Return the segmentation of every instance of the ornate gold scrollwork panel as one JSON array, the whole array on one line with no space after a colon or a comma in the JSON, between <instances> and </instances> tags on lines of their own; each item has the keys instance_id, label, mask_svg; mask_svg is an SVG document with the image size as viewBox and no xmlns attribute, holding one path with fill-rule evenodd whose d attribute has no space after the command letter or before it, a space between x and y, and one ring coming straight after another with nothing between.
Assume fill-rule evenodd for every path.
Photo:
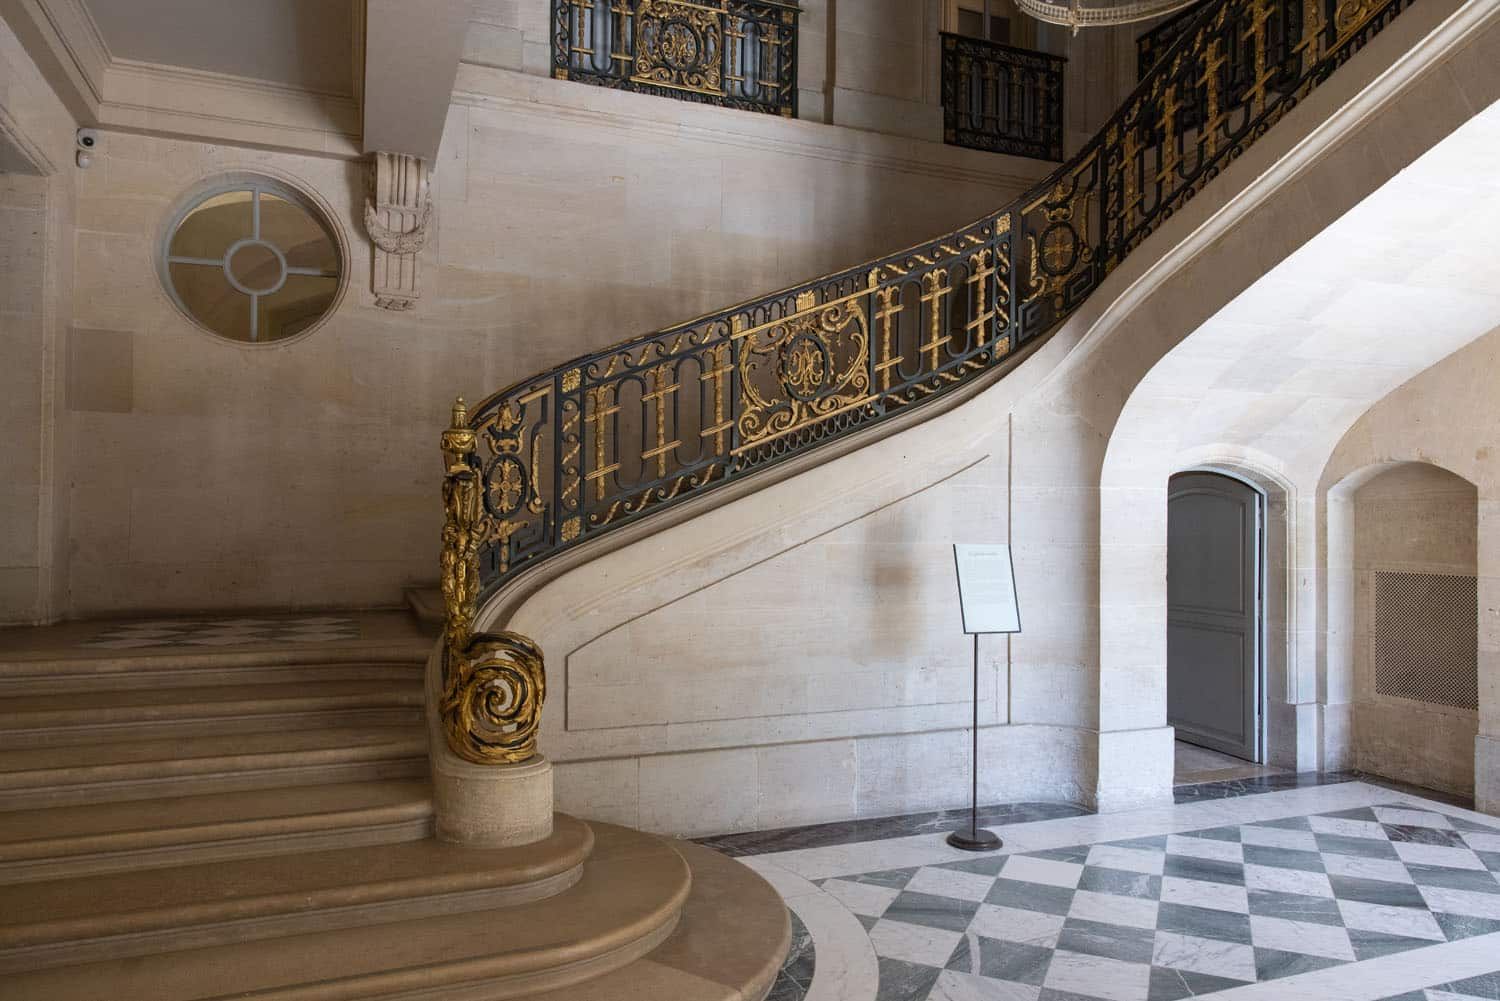
<instances>
[{"instance_id":1,"label":"ornate gold scrollwork panel","mask_svg":"<svg viewBox=\"0 0 1500 1001\"><path fill-rule=\"evenodd\" d=\"M445 682L440 714L449 746L460 758L479 764L521 763L534 756L546 686L544 659L540 648L527 637L511 632L473 634L463 645L448 645L445 654Z\"/></svg>"},{"instance_id":2,"label":"ornate gold scrollwork panel","mask_svg":"<svg viewBox=\"0 0 1500 1001\"><path fill-rule=\"evenodd\" d=\"M726 15L721 7L675 0L641 0L635 16L637 40L632 81L639 83L675 88L718 97L724 97L722 59Z\"/></svg>"},{"instance_id":3,"label":"ornate gold scrollwork panel","mask_svg":"<svg viewBox=\"0 0 1500 1001\"><path fill-rule=\"evenodd\" d=\"M864 307L856 296L816 306L809 293L798 300L798 312L782 320L747 329L737 320L733 336L741 340L738 365L740 392L738 415L739 452L750 449L870 401L869 328Z\"/></svg>"},{"instance_id":4,"label":"ornate gold scrollwork panel","mask_svg":"<svg viewBox=\"0 0 1500 1001\"><path fill-rule=\"evenodd\" d=\"M475 467L479 433L468 426L468 410L461 397L454 405L451 425L442 435L445 470L443 493L445 516L440 563L447 626L444 638L442 724L450 749L461 758L478 764L522 762L536 754L536 735L545 694L545 671L542 653L534 642L517 633L474 634L480 588L480 549L498 536L502 547L517 525L487 512L497 505L503 513L521 510L530 486L526 469L514 453L520 450L519 439L501 437L500 442L514 442L515 448L500 445L492 474L485 479ZM518 427L521 419L505 407L497 421L508 435Z\"/></svg>"}]
</instances>

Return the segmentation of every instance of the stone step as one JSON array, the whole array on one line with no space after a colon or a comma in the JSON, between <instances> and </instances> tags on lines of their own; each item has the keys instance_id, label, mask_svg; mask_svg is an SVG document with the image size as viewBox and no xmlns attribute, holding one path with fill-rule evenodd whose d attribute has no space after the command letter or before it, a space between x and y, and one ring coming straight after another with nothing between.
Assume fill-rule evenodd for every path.
<instances>
[{"instance_id":1,"label":"stone step","mask_svg":"<svg viewBox=\"0 0 1500 1001\"><path fill-rule=\"evenodd\" d=\"M354 727L266 733L247 733L0 750L0 812L91 803L195 795L253 789L367 781L426 776L428 769L426 731L420 727Z\"/></svg>"},{"instance_id":2,"label":"stone step","mask_svg":"<svg viewBox=\"0 0 1500 1001\"><path fill-rule=\"evenodd\" d=\"M306 853L0 886L0 976L55 966L146 955L518 905L559 894L578 881L595 839L588 824L560 815L551 837L530 845L508 850L480 850L441 843L435 840Z\"/></svg>"},{"instance_id":3,"label":"stone step","mask_svg":"<svg viewBox=\"0 0 1500 1001\"><path fill-rule=\"evenodd\" d=\"M65 655L0 655L0 697L67 692L220 685L277 684L348 680L403 680L420 676L431 649L431 640L421 638L387 642L352 641L340 644L298 645L234 651L181 650L169 648L127 652L70 652Z\"/></svg>"},{"instance_id":4,"label":"stone step","mask_svg":"<svg viewBox=\"0 0 1500 1001\"><path fill-rule=\"evenodd\" d=\"M405 603L420 624L430 629L440 629L445 621L445 610L440 586L436 583L422 585L409 585L404 590Z\"/></svg>"},{"instance_id":5,"label":"stone step","mask_svg":"<svg viewBox=\"0 0 1500 1001\"><path fill-rule=\"evenodd\" d=\"M132 689L100 692L91 690L0 698L0 748L31 747L108 740L134 740L282 729L319 729L350 726L420 724L424 693L418 676L401 681L324 681L289 684L220 685L174 688Z\"/></svg>"},{"instance_id":6,"label":"stone step","mask_svg":"<svg viewBox=\"0 0 1500 1001\"><path fill-rule=\"evenodd\" d=\"M240 937L255 921L247 915L218 926L184 923L155 937L172 951L45 967L18 963L26 936L9 932L4 993L7 1001L191 1001L252 996L263 1001L414 1001L419 998L449 1001L492 1001L550 990L568 998L570 986L597 979L636 961L670 939L689 895L694 876L681 854L663 839L603 824L595 826L597 840L576 884L552 896L505 906L414 914L414 904L454 895L449 889L425 898L406 897L388 911L388 920L373 924L367 908L359 925L344 924L344 913L328 908L303 910L303 930L268 939ZM428 844L466 858L510 859L527 849L485 850ZM103 896L85 885L75 906L78 921L87 921L87 906ZM352 875L378 879L365 860L349 859L342 864ZM720 915L738 927L745 919L738 899ZM772 894L759 877L729 860L714 856ZM452 886L481 882L472 866ZM760 964L780 961L756 941ZM623 994L620 999L653 996L695 1001L690 996ZM31 943L31 959L38 959L40 942ZM8 904L0 904L0 915L15 913ZM360 895L351 906L362 907L367 897ZM40 891L47 883L19 888Z\"/></svg>"},{"instance_id":7,"label":"stone step","mask_svg":"<svg viewBox=\"0 0 1500 1001\"><path fill-rule=\"evenodd\" d=\"M431 835L433 807L429 782L418 779L268 789L6 812L0 813L0 883L47 880L206 862L420 840Z\"/></svg>"}]
</instances>

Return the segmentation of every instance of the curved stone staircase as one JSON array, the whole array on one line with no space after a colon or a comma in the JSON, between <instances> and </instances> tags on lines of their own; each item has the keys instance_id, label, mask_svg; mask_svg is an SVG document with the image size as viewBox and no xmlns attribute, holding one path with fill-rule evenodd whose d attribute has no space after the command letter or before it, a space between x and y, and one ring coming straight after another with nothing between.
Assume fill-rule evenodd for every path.
<instances>
[{"instance_id":1,"label":"curved stone staircase","mask_svg":"<svg viewBox=\"0 0 1500 1001\"><path fill-rule=\"evenodd\" d=\"M598 997L760 998L771 985L788 940L787 917L777 895L749 870L712 852L626 829L557 815L550 838L517 848L485 849L435 841L421 685L431 639L414 633L395 641L185 653L162 650L102 655L0 655L0 994L10 1001L184 1001L247 996L285 1001L442 998ZM651 985L676 985L667 993L648 993Z\"/></svg>"}]
</instances>

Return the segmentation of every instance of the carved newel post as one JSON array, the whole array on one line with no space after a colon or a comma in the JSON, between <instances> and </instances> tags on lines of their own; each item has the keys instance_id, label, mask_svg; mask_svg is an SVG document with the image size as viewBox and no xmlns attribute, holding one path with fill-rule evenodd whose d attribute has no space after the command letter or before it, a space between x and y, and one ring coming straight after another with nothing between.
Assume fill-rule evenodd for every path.
<instances>
[{"instance_id":1,"label":"carved newel post","mask_svg":"<svg viewBox=\"0 0 1500 1001\"><path fill-rule=\"evenodd\" d=\"M529 638L513 632L477 632L480 553L495 525L485 507L483 480L476 462L477 433L469 426L467 409L461 397L454 404L451 426L443 433L445 522L442 536L441 581L446 617L443 640L429 663L427 703L438 835L442 840L490 846L519 845L549 836L552 828L552 764L535 751L545 693L545 671L542 650Z\"/></svg>"}]
</instances>

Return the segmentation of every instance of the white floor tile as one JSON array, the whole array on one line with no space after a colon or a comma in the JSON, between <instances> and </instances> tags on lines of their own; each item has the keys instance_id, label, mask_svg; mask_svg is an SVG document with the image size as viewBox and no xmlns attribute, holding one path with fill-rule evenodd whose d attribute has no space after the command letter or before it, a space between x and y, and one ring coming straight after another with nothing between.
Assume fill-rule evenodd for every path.
<instances>
[{"instance_id":1,"label":"white floor tile","mask_svg":"<svg viewBox=\"0 0 1500 1001\"><path fill-rule=\"evenodd\" d=\"M1383 823L1443 829L1451 829L1452 825L1445 817L1432 812L1396 807L1377 807L1372 808L1377 818Z\"/></svg>"},{"instance_id":2,"label":"white floor tile","mask_svg":"<svg viewBox=\"0 0 1500 1001\"><path fill-rule=\"evenodd\" d=\"M1357 901L1339 900L1338 906L1347 928L1378 932L1410 938L1418 938L1441 942L1446 940L1446 936L1430 913L1422 909L1371 904Z\"/></svg>"},{"instance_id":3,"label":"white floor tile","mask_svg":"<svg viewBox=\"0 0 1500 1001\"><path fill-rule=\"evenodd\" d=\"M962 936L959 932L881 919L870 929L869 938L878 956L935 967L945 967Z\"/></svg>"},{"instance_id":4,"label":"white floor tile","mask_svg":"<svg viewBox=\"0 0 1500 1001\"><path fill-rule=\"evenodd\" d=\"M893 888L845 880L831 879L821 885L822 890L837 900L853 913L873 917L880 917L900 892Z\"/></svg>"},{"instance_id":5,"label":"white floor tile","mask_svg":"<svg viewBox=\"0 0 1500 1001\"><path fill-rule=\"evenodd\" d=\"M926 1001L1037 1001L1041 987L995 980L951 970L943 970Z\"/></svg>"},{"instance_id":6,"label":"white floor tile","mask_svg":"<svg viewBox=\"0 0 1500 1001\"><path fill-rule=\"evenodd\" d=\"M1211 860L1237 862L1243 861L1243 848L1241 843L1174 835L1168 837L1167 850L1169 854L1180 855Z\"/></svg>"},{"instance_id":7,"label":"white floor tile","mask_svg":"<svg viewBox=\"0 0 1500 1001\"><path fill-rule=\"evenodd\" d=\"M1388 837L1380 824L1368 821L1359 821L1340 818L1314 816L1309 818L1309 824L1314 832L1345 837L1362 838L1386 841Z\"/></svg>"},{"instance_id":8,"label":"white floor tile","mask_svg":"<svg viewBox=\"0 0 1500 1001\"><path fill-rule=\"evenodd\" d=\"M1165 877L1162 883L1161 902L1245 914L1249 913L1247 889L1242 886L1204 882L1176 877Z\"/></svg>"},{"instance_id":9,"label":"white floor tile","mask_svg":"<svg viewBox=\"0 0 1500 1001\"><path fill-rule=\"evenodd\" d=\"M1148 874L1159 875L1163 872L1165 853L1160 851L1137 849L1106 845L1095 845L1090 849L1087 859L1087 865Z\"/></svg>"},{"instance_id":10,"label":"white floor tile","mask_svg":"<svg viewBox=\"0 0 1500 1001\"><path fill-rule=\"evenodd\" d=\"M1452 889L1442 887L1420 886L1419 891L1432 911L1500 920L1500 894Z\"/></svg>"},{"instance_id":11,"label":"white floor tile","mask_svg":"<svg viewBox=\"0 0 1500 1001\"><path fill-rule=\"evenodd\" d=\"M1070 888L1078 886L1083 869L1082 865L1048 859L1013 856L1007 860L1001 874L1002 878Z\"/></svg>"},{"instance_id":12,"label":"white floor tile","mask_svg":"<svg viewBox=\"0 0 1500 1001\"><path fill-rule=\"evenodd\" d=\"M1470 849L1413 843L1396 843L1395 848L1398 855L1403 861L1417 864L1474 870L1486 870L1485 865Z\"/></svg>"},{"instance_id":13,"label":"white floor tile","mask_svg":"<svg viewBox=\"0 0 1500 1001\"><path fill-rule=\"evenodd\" d=\"M1461 837L1473 850L1500 853L1500 834L1489 834L1474 832L1462 832Z\"/></svg>"},{"instance_id":14,"label":"white floor tile","mask_svg":"<svg viewBox=\"0 0 1500 1001\"><path fill-rule=\"evenodd\" d=\"M1251 946L1163 931L1157 931L1155 938L1152 963L1156 965L1249 982L1256 981L1255 955Z\"/></svg>"},{"instance_id":15,"label":"white floor tile","mask_svg":"<svg viewBox=\"0 0 1500 1001\"><path fill-rule=\"evenodd\" d=\"M1252 864L1244 866L1246 888L1333 898L1334 894L1327 876L1321 873Z\"/></svg>"},{"instance_id":16,"label":"white floor tile","mask_svg":"<svg viewBox=\"0 0 1500 1001\"><path fill-rule=\"evenodd\" d=\"M1324 866L1328 875L1377 880L1389 882L1411 884L1413 880L1405 865L1399 861L1386 859L1374 859L1328 853L1323 855Z\"/></svg>"},{"instance_id":17,"label":"white floor tile","mask_svg":"<svg viewBox=\"0 0 1500 1001\"><path fill-rule=\"evenodd\" d=\"M1159 905L1155 900L1083 891L1079 891L1074 895L1068 917L1110 924L1149 929L1156 928Z\"/></svg>"},{"instance_id":18,"label":"white floor tile","mask_svg":"<svg viewBox=\"0 0 1500 1001\"><path fill-rule=\"evenodd\" d=\"M1144 1001L1149 991L1150 965L1129 963L1113 959L1060 951L1055 953L1044 981L1046 988L1114 1001Z\"/></svg>"},{"instance_id":19,"label":"white floor tile","mask_svg":"<svg viewBox=\"0 0 1500 1001\"><path fill-rule=\"evenodd\" d=\"M969 926L969 931L974 934L993 939L1050 948L1054 948L1065 922L1064 916L986 904L981 904Z\"/></svg>"},{"instance_id":20,"label":"white floor tile","mask_svg":"<svg viewBox=\"0 0 1500 1001\"><path fill-rule=\"evenodd\" d=\"M1271 917L1252 915L1250 919L1253 945L1260 947L1351 962L1355 957L1347 932L1341 927L1294 921Z\"/></svg>"},{"instance_id":21,"label":"white floor tile","mask_svg":"<svg viewBox=\"0 0 1500 1001\"><path fill-rule=\"evenodd\" d=\"M1306 851L1317 851L1317 845L1312 832L1250 826L1246 826L1241 829L1242 844Z\"/></svg>"},{"instance_id":22,"label":"white floor tile","mask_svg":"<svg viewBox=\"0 0 1500 1001\"><path fill-rule=\"evenodd\" d=\"M995 881L994 877L985 876L952 870L925 867L918 870L905 888L910 891L932 894L966 900L981 901L987 896Z\"/></svg>"}]
</instances>

